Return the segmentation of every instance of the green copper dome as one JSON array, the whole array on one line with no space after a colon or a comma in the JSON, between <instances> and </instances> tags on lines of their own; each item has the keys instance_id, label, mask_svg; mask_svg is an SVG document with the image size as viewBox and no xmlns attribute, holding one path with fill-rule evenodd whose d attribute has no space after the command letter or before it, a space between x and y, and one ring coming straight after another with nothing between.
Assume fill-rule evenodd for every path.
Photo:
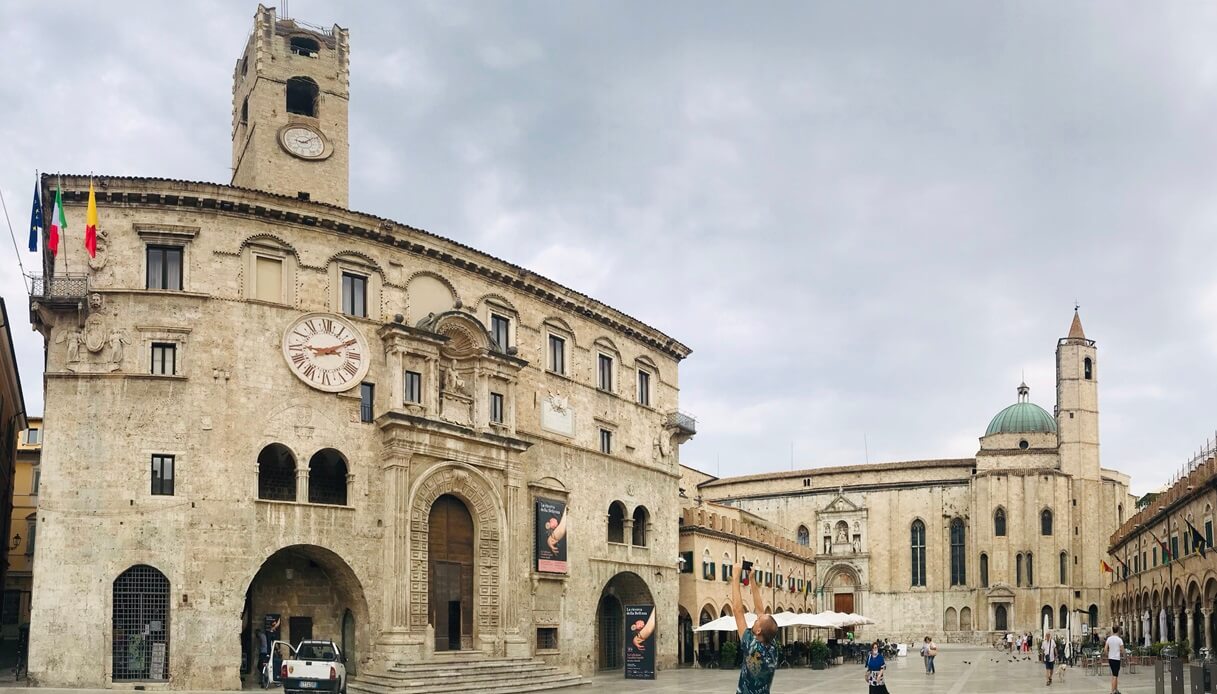
<instances>
[{"instance_id":1,"label":"green copper dome","mask_svg":"<svg viewBox=\"0 0 1217 694\"><path fill-rule=\"evenodd\" d=\"M1035 404L1028 401L1029 389L1024 382L1018 389L1019 398L1018 402L1005 408L994 417L987 428L986 436L1004 433L1026 433L1030 432L1055 433L1057 429L1055 419L1042 408Z\"/></svg>"}]
</instances>

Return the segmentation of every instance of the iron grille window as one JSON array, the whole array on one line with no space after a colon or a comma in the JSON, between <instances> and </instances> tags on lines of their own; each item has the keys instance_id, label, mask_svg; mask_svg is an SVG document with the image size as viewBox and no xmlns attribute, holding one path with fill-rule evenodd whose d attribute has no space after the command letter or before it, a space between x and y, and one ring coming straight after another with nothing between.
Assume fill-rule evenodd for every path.
<instances>
[{"instance_id":1,"label":"iron grille window","mask_svg":"<svg viewBox=\"0 0 1217 694\"><path fill-rule=\"evenodd\" d=\"M965 529L962 519L957 518L952 521L950 526L951 558L951 585L966 585Z\"/></svg>"},{"instance_id":2,"label":"iron grille window","mask_svg":"<svg viewBox=\"0 0 1217 694\"><path fill-rule=\"evenodd\" d=\"M169 605L170 585L166 577L157 569L144 565L137 565L127 570L116 579L113 585L112 618L112 636L113 642L112 671L113 681L150 680L168 680L170 659L169 642Z\"/></svg>"},{"instance_id":3,"label":"iron grille window","mask_svg":"<svg viewBox=\"0 0 1217 694\"><path fill-rule=\"evenodd\" d=\"M309 503L340 505L347 505L347 464L339 453L332 449L324 449L314 454L310 460L308 493Z\"/></svg>"},{"instance_id":4,"label":"iron grille window","mask_svg":"<svg viewBox=\"0 0 1217 694\"><path fill-rule=\"evenodd\" d=\"M638 388L637 399L638 403L646 406L650 406L650 375L647 371L638 370Z\"/></svg>"},{"instance_id":5,"label":"iron grille window","mask_svg":"<svg viewBox=\"0 0 1217 694\"><path fill-rule=\"evenodd\" d=\"M926 586L926 569L925 524L920 520L915 520L911 527L912 571L911 586Z\"/></svg>"},{"instance_id":6,"label":"iron grille window","mask_svg":"<svg viewBox=\"0 0 1217 694\"><path fill-rule=\"evenodd\" d=\"M505 352L510 345L509 343L510 331L510 320L503 316L496 314L491 314L491 331L492 337L497 345Z\"/></svg>"},{"instance_id":7,"label":"iron grille window","mask_svg":"<svg viewBox=\"0 0 1217 694\"><path fill-rule=\"evenodd\" d=\"M151 458L151 494L174 496L175 459L174 455L153 454Z\"/></svg>"},{"instance_id":8,"label":"iron grille window","mask_svg":"<svg viewBox=\"0 0 1217 694\"><path fill-rule=\"evenodd\" d=\"M182 266L183 252L181 247L167 246L148 246L146 252L147 268L146 285L148 289L173 290L182 290Z\"/></svg>"},{"instance_id":9,"label":"iron grille window","mask_svg":"<svg viewBox=\"0 0 1217 694\"><path fill-rule=\"evenodd\" d=\"M492 392L490 395L490 421L493 423L503 423L504 419L504 400L502 394Z\"/></svg>"},{"instance_id":10,"label":"iron grille window","mask_svg":"<svg viewBox=\"0 0 1217 694\"><path fill-rule=\"evenodd\" d=\"M342 276L342 312L347 315L359 317L366 317L367 313L366 299L367 287L367 278L363 276L344 272Z\"/></svg>"},{"instance_id":11,"label":"iron grille window","mask_svg":"<svg viewBox=\"0 0 1217 694\"><path fill-rule=\"evenodd\" d=\"M360 408L360 414L361 422L373 422L373 416L374 385L369 383L362 383L360 390L361 395Z\"/></svg>"},{"instance_id":12,"label":"iron grille window","mask_svg":"<svg viewBox=\"0 0 1217 694\"><path fill-rule=\"evenodd\" d=\"M156 375L176 375L176 344L170 343L152 343L151 350L151 369L150 373Z\"/></svg>"},{"instance_id":13,"label":"iron grille window","mask_svg":"<svg viewBox=\"0 0 1217 694\"><path fill-rule=\"evenodd\" d=\"M604 454L611 454L612 450L612 432L605 429L600 429L600 451Z\"/></svg>"},{"instance_id":14,"label":"iron grille window","mask_svg":"<svg viewBox=\"0 0 1217 694\"><path fill-rule=\"evenodd\" d=\"M612 391L612 385L613 359L606 355L598 354L597 386L600 390L607 391Z\"/></svg>"},{"instance_id":15,"label":"iron grille window","mask_svg":"<svg viewBox=\"0 0 1217 694\"><path fill-rule=\"evenodd\" d=\"M404 400L408 403L421 403L421 373L410 371L406 371L404 378Z\"/></svg>"},{"instance_id":16,"label":"iron grille window","mask_svg":"<svg viewBox=\"0 0 1217 694\"><path fill-rule=\"evenodd\" d=\"M537 627L537 650L556 650L558 647L558 631L557 627Z\"/></svg>"},{"instance_id":17,"label":"iron grille window","mask_svg":"<svg viewBox=\"0 0 1217 694\"><path fill-rule=\"evenodd\" d=\"M296 501L296 476L295 461L288 449L280 444L271 444L261 451L258 458L259 473L258 484L258 499L281 501Z\"/></svg>"},{"instance_id":18,"label":"iron grille window","mask_svg":"<svg viewBox=\"0 0 1217 694\"><path fill-rule=\"evenodd\" d=\"M555 335L550 335L548 340L549 350L549 370L556 373L565 375L566 371L565 356L565 339Z\"/></svg>"}]
</instances>

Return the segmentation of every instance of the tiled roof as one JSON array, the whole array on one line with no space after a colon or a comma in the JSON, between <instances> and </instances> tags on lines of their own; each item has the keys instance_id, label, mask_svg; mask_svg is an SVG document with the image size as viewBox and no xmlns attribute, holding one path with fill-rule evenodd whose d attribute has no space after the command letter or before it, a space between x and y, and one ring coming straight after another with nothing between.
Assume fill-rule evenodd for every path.
<instances>
[{"instance_id":1,"label":"tiled roof","mask_svg":"<svg viewBox=\"0 0 1217 694\"><path fill-rule=\"evenodd\" d=\"M721 486L745 482L812 477L835 474L859 472L873 472L897 470L922 469L940 467L973 467L977 463L973 457L965 459L940 459L838 466L789 471L780 471L724 478L708 481L698 486L703 487Z\"/></svg>"}]
</instances>

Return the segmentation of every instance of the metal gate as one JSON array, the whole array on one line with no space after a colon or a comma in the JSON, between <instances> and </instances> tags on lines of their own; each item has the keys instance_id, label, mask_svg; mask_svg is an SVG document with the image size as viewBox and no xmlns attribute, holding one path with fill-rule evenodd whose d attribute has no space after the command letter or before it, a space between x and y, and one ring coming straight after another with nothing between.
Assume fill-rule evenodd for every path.
<instances>
[{"instance_id":1,"label":"metal gate","mask_svg":"<svg viewBox=\"0 0 1217 694\"><path fill-rule=\"evenodd\" d=\"M619 601L611 595L607 595L602 598L599 613L600 649L599 669L620 669L623 665L623 650L624 644L622 607Z\"/></svg>"},{"instance_id":2,"label":"metal gate","mask_svg":"<svg viewBox=\"0 0 1217 694\"><path fill-rule=\"evenodd\" d=\"M112 677L113 681L146 680L167 680L169 670L169 604L170 588L168 579L154 567L138 565L127 570L113 582L112 631L113 661Z\"/></svg>"}]
</instances>

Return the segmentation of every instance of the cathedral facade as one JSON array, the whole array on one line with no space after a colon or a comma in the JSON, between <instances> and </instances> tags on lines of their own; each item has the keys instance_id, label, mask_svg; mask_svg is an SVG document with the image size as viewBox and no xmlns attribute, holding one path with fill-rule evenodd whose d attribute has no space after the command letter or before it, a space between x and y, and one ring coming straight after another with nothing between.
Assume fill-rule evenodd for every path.
<instances>
[{"instance_id":1,"label":"cathedral facade","mask_svg":"<svg viewBox=\"0 0 1217 694\"><path fill-rule=\"evenodd\" d=\"M847 466L718 479L686 471L685 494L704 505L731 505L777 524L815 553L814 609L862 613L878 622L868 633L911 642L931 633L952 642L989 642L1008 631L1037 631L1047 627L1112 626L1108 595L1110 576L1101 569L1110 535L1135 511L1127 475L1100 467L1098 390L1100 373L1097 345L1086 337L1076 312L1070 330L1056 346L1056 402L1053 415L1031 401L1026 383L1017 388L1017 401L991 419L974 457ZM681 613L715 615L714 605L687 604L682 592Z\"/></svg>"},{"instance_id":2,"label":"cathedral facade","mask_svg":"<svg viewBox=\"0 0 1217 694\"><path fill-rule=\"evenodd\" d=\"M104 687L126 682L154 682L178 689L238 689L254 681L263 639L332 638L345 652L353 691L374 691L409 680L392 666L481 663L487 674L507 660L502 676L556 684L602 669L621 669L625 609L649 609L666 623L653 631L659 669L673 665L676 655L679 444L694 434L695 422L678 411L678 366L691 350L668 335L588 296L454 241L393 221L348 209L349 36L346 29L307 26L259 6L253 31L233 73L232 182L224 184L123 176L44 176L44 198L60 189L70 221L78 223L95 188L98 220L98 251L44 255L44 274L31 297L31 320L46 340L45 425L29 666L30 680L43 686Z\"/></svg>"}]
</instances>

